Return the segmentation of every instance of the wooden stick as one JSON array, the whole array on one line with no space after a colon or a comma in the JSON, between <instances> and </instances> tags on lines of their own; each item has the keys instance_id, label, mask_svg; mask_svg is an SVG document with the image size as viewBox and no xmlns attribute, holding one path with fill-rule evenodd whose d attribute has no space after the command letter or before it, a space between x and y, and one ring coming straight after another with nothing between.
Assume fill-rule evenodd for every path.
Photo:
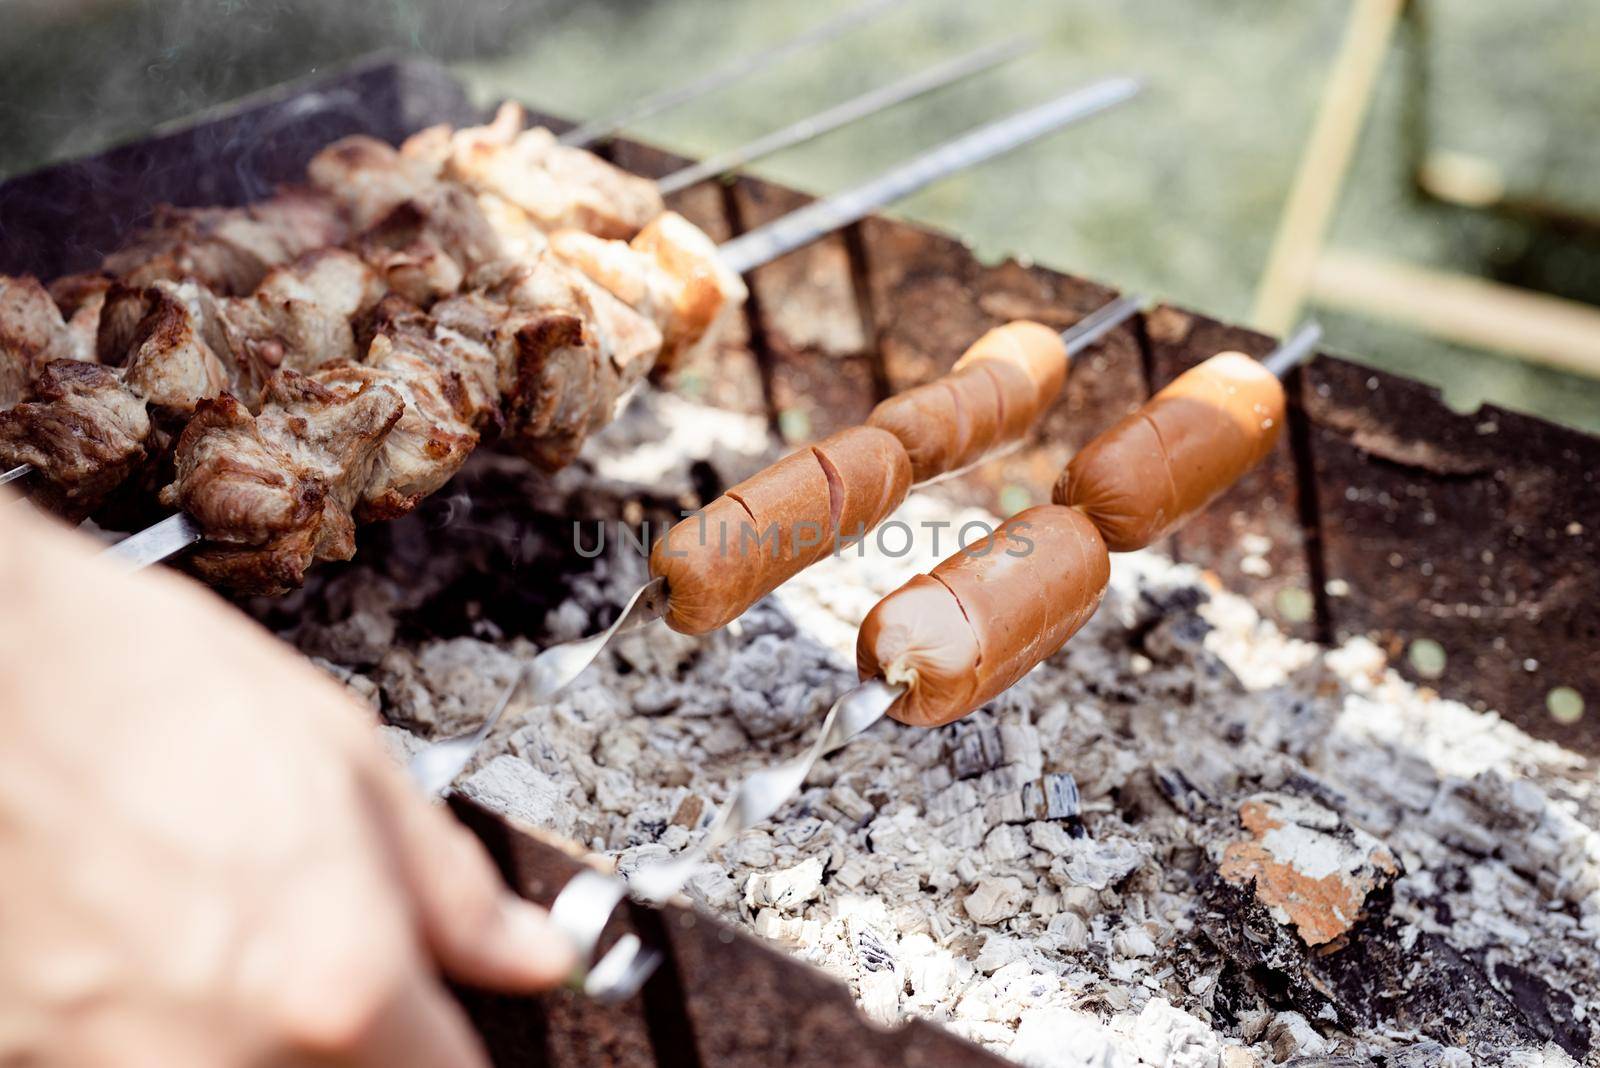
<instances>
[{"instance_id":1,"label":"wooden stick","mask_svg":"<svg viewBox=\"0 0 1600 1068\"><path fill-rule=\"evenodd\" d=\"M1324 252L1314 269L1311 290L1317 303L1395 322L1439 338L1500 352L1589 377L1600 378L1600 308L1473 277L1425 268L1354 252L1331 249Z\"/></svg>"},{"instance_id":2,"label":"wooden stick","mask_svg":"<svg viewBox=\"0 0 1600 1068\"><path fill-rule=\"evenodd\" d=\"M1315 265L1349 168L1369 104L1405 0L1356 0L1340 50L1332 66L1312 134L1305 147L1258 292L1253 321L1261 331L1282 335L1299 316Z\"/></svg>"}]
</instances>

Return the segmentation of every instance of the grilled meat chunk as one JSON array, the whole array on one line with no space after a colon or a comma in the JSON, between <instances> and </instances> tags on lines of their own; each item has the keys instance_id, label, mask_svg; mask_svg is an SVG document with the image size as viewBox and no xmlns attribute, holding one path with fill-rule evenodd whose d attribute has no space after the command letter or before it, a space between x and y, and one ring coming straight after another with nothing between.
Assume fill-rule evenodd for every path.
<instances>
[{"instance_id":1,"label":"grilled meat chunk","mask_svg":"<svg viewBox=\"0 0 1600 1068\"><path fill-rule=\"evenodd\" d=\"M443 162L442 175L478 192L495 194L524 210L542 230L577 229L608 238L630 239L665 208L654 182L630 174L583 150L564 146L546 128L523 129L526 115L517 104L504 103L490 125L456 131ZM437 157L436 142L427 142L411 154L415 160Z\"/></svg>"},{"instance_id":2,"label":"grilled meat chunk","mask_svg":"<svg viewBox=\"0 0 1600 1068\"><path fill-rule=\"evenodd\" d=\"M178 283L163 281L153 284L142 294L149 309L135 331L133 345L123 377L126 385L152 408L159 419L177 420L192 414L202 400L217 397L233 385L231 361L223 360L228 351L222 331L219 302L209 291L192 282Z\"/></svg>"},{"instance_id":3,"label":"grilled meat chunk","mask_svg":"<svg viewBox=\"0 0 1600 1068\"><path fill-rule=\"evenodd\" d=\"M143 399L129 389L113 369L72 359L47 362L33 383L33 399L0 412L0 470L29 463L43 476L34 496L65 514L81 518L146 457L146 442L153 430Z\"/></svg>"},{"instance_id":4,"label":"grilled meat chunk","mask_svg":"<svg viewBox=\"0 0 1600 1068\"><path fill-rule=\"evenodd\" d=\"M379 272L388 288L423 308L458 291L470 273L505 256L499 237L474 196L459 186L441 183L396 206L360 238L356 246L361 255Z\"/></svg>"},{"instance_id":5,"label":"grilled meat chunk","mask_svg":"<svg viewBox=\"0 0 1600 1068\"><path fill-rule=\"evenodd\" d=\"M145 286L158 281L195 280L217 293L231 295L250 293L272 267L282 265L311 250L341 243L349 236L334 200L304 190L289 190L259 203L237 208L158 208L151 223L130 245L106 258L103 270L133 286Z\"/></svg>"},{"instance_id":6,"label":"grilled meat chunk","mask_svg":"<svg viewBox=\"0 0 1600 1068\"><path fill-rule=\"evenodd\" d=\"M441 313L441 323L491 348L496 353L502 390L501 406L510 447L550 471L571 463L587 436L610 420L620 399L649 371L660 345L660 332L650 321L549 252L530 263L510 267L474 301L455 302Z\"/></svg>"},{"instance_id":7,"label":"grilled meat chunk","mask_svg":"<svg viewBox=\"0 0 1600 1068\"><path fill-rule=\"evenodd\" d=\"M27 397L34 378L52 360L81 358L83 354L54 300L38 281L30 277L12 277L0 275L0 409L11 407Z\"/></svg>"},{"instance_id":8,"label":"grilled meat chunk","mask_svg":"<svg viewBox=\"0 0 1600 1068\"><path fill-rule=\"evenodd\" d=\"M251 296L224 301L218 310L223 343L234 366L233 393L255 408L268 380L281 368L309 372L329 363L358 359L359 351L354 321L374 307L383 295L383 284L374 270L358 256L340 249L323 249L304 255L291 264L272 270Z\"/></svg>"},{"instance_id":9,"label":"grilled meat chunk","mask_svg":"<svg viewBox=\"0 0 1600 1068\"><path fill-rule=\"evenodd\" d=\"M353 510L379 456L383 442L403 414L402 398L384 385L369 385L345 393L288 370L272 380L261 415L255 416L228 395L204 404L185 428L175 451L176 480L162 492L162 503L184 510L206 530L207 542L189 558L189 566L209 582L245 593L281 593L302 584L306 570L318 560L346 560L355 553Z\"/></svg>"},{"instance_id":10,"label":"grilled meat chunk","mask_svg":"<svg viewBox=\"0 0 1600 1068\"><path fill-rule=\"evenodd\" d=\"M97 339L100 320L107 294L114 281L108 276L99 272L63 276L49 285L49 292L64 317L75 359L93 361L97 358Z\"/></svg>"},{"instance_id":11,"label":"grilled meat chunk","mask_svg":"<svg viewBox=\"0 0 1600 1068\"><path fill-rule=\"evenodd\" d=\"M576 230L551 234L551 245L556 253L653 321L660 329L663 340L657 367L662 371L669 370L701 346L714 343L722 328L749 295L743 281L721 262L716 249L705 233L674 212L665 212L652 221L629 243L603 239Z\"/></svg>"},{"instance_id":12,"label":"grilled meat chunk","mask_svg":"<svg viewBox=\"0 0 1600 1068\"><path fill-rule=\"evenodd\" d=\"M402 203L421 195L438 182L438 167L430 162L404 156L388 143L365 135L354 135L335 141L316 154L307 166L308 180L315 189L338 203L355 231L361 231L371 227Z\"/></svg>"}]
</instances>

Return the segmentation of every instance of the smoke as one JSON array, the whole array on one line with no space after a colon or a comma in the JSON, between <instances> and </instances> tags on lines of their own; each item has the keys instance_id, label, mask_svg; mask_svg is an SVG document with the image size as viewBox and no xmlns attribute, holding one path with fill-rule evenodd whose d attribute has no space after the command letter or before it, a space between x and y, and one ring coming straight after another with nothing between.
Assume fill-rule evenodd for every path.
<instances>
[{"instance_id":1,"label":"smoke","mask_svg":"<svg viewBox=\"0 0 1600 1068\"><path fill-rule=\"evenodd\" d=\"M0 0L0 131L0 175L10 175L140 136L155 127L251 92L302 76L381 49L449 59L493 55L517 43L531 28L564 12L581 0L361 0L351 3L301 0Z\"/></svg>"}]
</instances>

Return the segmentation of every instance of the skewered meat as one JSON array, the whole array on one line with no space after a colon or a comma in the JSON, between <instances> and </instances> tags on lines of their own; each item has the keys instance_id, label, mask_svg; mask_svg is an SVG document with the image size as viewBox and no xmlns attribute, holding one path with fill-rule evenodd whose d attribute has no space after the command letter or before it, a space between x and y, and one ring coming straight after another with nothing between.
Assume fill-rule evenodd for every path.
<instances>
[{"instance_id":1,"label":"skewered meat","mask_svg":"<svg viewBox=\"0 0 1600 1068\"><path fill-rule=\"evenodd\" d=\"M904 502L912 477L910 461L900 443L889 433L872 427L853 427L800 450L733 487L696 514L675 525L655 546L650 557L651 575L666 579L668 604L665 622L680 633L704 634L728 624L777 587L846 544L859 541Z\"/></svg>"},{"instance_id":2,"label":"skewered meat","mask_svg":"<svg viewBox=\"0 0 1600 1068\"><path fill-rule=\"evenodd\" d=\"M663 343L657 366L663 372L671 369L702 345L714 342L724 324L749 295L743 281L723 264L716 248L705 233L674 212L659 215L628 244L576 231L563 231L551 235L552 249L627 303L650 317L662 331Z\"/></svg>"},{"instance_id":3,"label":"skewered meat","mask_svg":"<svg viewBox=\"0 0 1600 1068\"><path fill-rule=\"evenodd\" d=\"M111 487L122 481L145 457L145 443L152 429L144 402L125 387L115 370L95 364L71 360L56 360L46 364L32 385L34 398L0 413L0 463L7 467L27 463L50 476L36 492L48 494L57 509L71 515L85 515Z\"/></svg>"},{"instance_id":4,"label":"skewered meat","mask_svg":"<svg viewBox=\"0 0 1600 1068\"><path fill-rule=\"evenodd\" d=\"M307 177L313 188L333 200L342 208L354 230L361 231L375 224L400 204L421 194L437 182L437 166L403 156L387 143L365 135L353 135L333 142L314 156L307 167Z\"/></svg>"},{"instance_id":5,"label":"skewered meat","mask_svg":"<svg viewBox=\"0 0 1600 1068\"><path fill-rule=\"evenodd\" d=\"M146 462L162 457L184 421L205 401L229 393L248 407L258 406L269 379L282 368L309 371L331 362L355 359L358 352L352 320L370 309L382 291L374 272L351 253L329 248L268 272L257 292L246 298L218 298L199 283L160 281L141 289L114 282L105 290L99 342L101 350L126 365L97 379L92 400L72 393L39 394L39 402L25 413L30 424L44 426L68 421L89 442L124 442L120 448L71 449L59 444L34 455L13 440L0 440L0 464L34 463L44 484L57 486L53 496L78 517L94 510L102 498ZM124 414L132 406L146 412L148 417L130 428ZM68 409L56 416L42 410L51 403ZM97 475L88 470L97 462L106 468Z\"/></svg>"},{"instance_id":6,"label":"skewered meat","mask_svg":"<svg viewBox=\"0 0 1600 1068\"><path fill-rule=\"evenodd\" d=\"M49 291L65 320L75 359L92 361L96 359L98 330L101 314L112 281L106 274L96 273L63 276L50 285Z\"/></svg>"},{"instance_id":7,"label":"skewered meat","mask_svg":"<svg viewBox=\"0 0 1600 1068\"><path fill-rule=\"evenodd\" d=\"M272 270L252 295L222 302L219 312L224 343L235 365L233 392L253 407L270 376L283 367L307 373L330 362L356 360L360 355L353 321L376 305L383 294L383 284L374 270L357 255L338 249L325 249L307 254L290 265Z\"/></svg>"},{"instance_id":8,"label":"skewered meat","mask_svg":"<svg viewBox=\"0 0 1600 1068\"><path fill-rule=\"evenodd\" d=\"M239 208L158 208L151 223L128 246L104 259L103 270L133 286L191 279L216 292L229 295L250 293L272 267L284 264L309 251L341 243L348 235L335 203L325 196L302 190L286 190L265 201Z\"/></svg>"},{"instance_id":9,"label":"skewered meat","mask_svg":"<svg viewBox=\"0 0 1600 1068\"><path fill-rule=\"evenodd\" d=\"M412 145L407 157L421 167L428 159L441 159L443 177L458 181L475 191L495 194L524 210L542 230L576 229L608 238L630 239L665 209L654 182L624 172L585 150L563 146L547 128L523 129L526 116L518 104L503 104L490 125L459 130L450 139L447 153L442 152L437 131L428 131L424 139Z\"/></svg>"},{"instance_id":10,"label":"skewered meat","mask_svg":"<svg viewBox=\"0 0 1600 1068\"><path fill-rule=\"evenodd\" d=\"M960 470L1024 438L1059 394L1067 373L1068 359L1064 345L1056 331L1037 323L1018 321L989 331L967 350L949 374L895 395L876 405L868 423L891 432L904 444L911 458L916 482L921 483Z\"/></svg>"},{"instance_id":11,"label":"skewered meat","mask_svg":"<svg viewBox=\"0 0 1600 1068\"><path fill-rule=\"evenodd\" d=\"M1112 552L1138 551L1179 529L1186 520L1207 506L1273 450L1285 424L1285 392L1278 377L1259 362L1239 352L1223 352L1186 371L1136 411L1097 437L1074 457L1055 485L1052 499L1082 511L1096 524Z\"/></svg>"},{"instance_id":12,"label":"skewered meat","mask_svg":"<svg viewBox=\"0 0 1600 1068\"><path fill-rule=\"evenodd\" d=\"M927 574L918 575L879 602L866 616L858 632L857 661L862 679L878 678L907 688L888 710L891 717L914 726L938 726L962 717L998 695L1063 646L1097 610L1109 582L1109 557L1099 533L1086 516L1074 509L1047 504L1017 513L984 539L953 553Z\"/></svg>"},{"instance_id":13,"label":"skewered meat","mask_svg":"<svg viewBox=\"0 0 1600 1068\"><path fill-rule=\"evenodd\" d=\"M362 236L355 245L363 258L380 274L389 289L423 308L459 290L470 273L507 257L498 234L475 197L457 185L436 185L397 205Z\"/></svg>"},{"instance_id":14,"label":"skewered meat","mask_svg":"<svg viewBox=\"0 0 1600 1068\"><path fill-rule=\"evenodd\" d=\"M662 341L660 331L645 317L550 252L517 267L484 290L484 297L508 309L499 326L486 337L479 322L475 339L498 349L501 362L516 369L516 383L504 404L510 447L549 470L558 469L573 460L588 435L610 420L618 404L653 366ZM447 323L471 337L474 323L452 321Z\"/></svg>"},{"instance_id":15,"label":"skewered meat","mask_svg":"<svg viewBox=\"0 0 1600 1068\"><path fill-rule=\"evenodd\" d=\"M404 405L397 393L383 385L366 385L352 392L337 391L290 370L273 379L261 416L254 416L229 395L204 403L184 431L176 451L177 480L162 493L163 504L184 509L207 530L207 543L191 556L190 565L205 579L247 592L281 592L301 584L306 570L317 560L345 560L354 554L354 521L351 514L377 460L384 439L401 417Z\"/></svg>"},{"instance_id":16,"label":"skewered meat","mask_svg":"<svg viewBox=\"0 0 1600 1068\"><path fill-rule=\"evenodd\" d=\"M496 399L471 372L458 366L462 344L447 345L437 337L435 325L423 315L391 314L374 335L364 363L333 366L315 377L332 388L383 385L393 390L404 402L404 411L384 443L371 473L360 491L356 517L364 522L398 517L411 511L420 500L439 489L459 470L480 440L475 426L486 406L494 406Z\"/></svg>"},{"instance_id":17,"label":"skewered meat","mask_svg":"<svg viewBox=\"0 0 1600 1068\"><path fill-rule=\"evenodd\" d=\"M267 403L255 418L228 397L204 405L177 443L175 482L162 493L162 502L186 509L206 534L207 546L198 566L209 581L245 591L266 592L292 587L315 559L341 559L352 522L392 518L407 512L456 473L485 431L505 429L514 447L551 468L569 461L590 431L608 421L619 397L648 370L660 336L651 323L574 269L546 253L531 263L506 267L490 288L441 301L428 316L391 295L375 310L366 360L328 365L306 378L290 377L297 389L286 401L281 379L275 379ZM307 439L293 469L285 466L297 417L287 407L313 402L329 408L381 391L397 400L395 418L383 427L355 420L359 432L321 444ZM335 463L336 475L304 476L320 449L349 449L356 440L371 460L358 467ZM332 497L319 497L305 486L338 485ZM226 460L235 454L248 458L243 475ZM263 509L264 520L253 527L245 511Z\"/></svg>"},{"instance_id":18,"label":"skewered meat","mask_svg":"<svg viewBox=\"0 0 1600 1068\"><path fill-rule=\"evenodd\" d=\"M25 398L35 376L43 366L53 360L81 358L82 353L60 310L44 287L32 278L0 276L0 408L9 408Z\"/></svg>"},{"instance_id":19,"label":"skewered meat","mask_svg":"<svg viewBox=\"0 0 1600 1068\"><path fill-rule=\"evenodd\" d=\"M219 395L231 385L230 369L218 352L229 352L222 340L219 305L210 292L195 284L160 281L149 287L144 294L149 310L138 327L123 379L125 386L154 409L155 415L175 418L191 414L201 400Z\"/></svg>"}]
</instances>

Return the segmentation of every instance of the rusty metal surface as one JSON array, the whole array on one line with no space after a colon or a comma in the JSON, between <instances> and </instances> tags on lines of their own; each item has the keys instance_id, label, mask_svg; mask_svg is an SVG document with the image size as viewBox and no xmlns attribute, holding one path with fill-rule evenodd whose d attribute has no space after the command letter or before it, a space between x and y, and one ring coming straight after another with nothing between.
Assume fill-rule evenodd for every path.
<instances>
[{"instance_id":1,"label":"rusty metal surface","mask_svg":"<svg viewBox=\"0 0 1600 1068\"><path fill-rule=\"evenodd\" d=\"M1169 551L1176 558L1215 571L1225 587L1248 597L1257 609L1287 632L1308 639L1317 637L1316 603L1306 531L1302 521L1298 466L1293 433L1284 433L1270 456L1172 537ZM1146 319L1152 391L1161 389L1184 371L1220 352L1234 349L1260 359L1274 348L1275 339L1164 305L1154 308ZM1287 384L1291 399L1296 395L1295 382Z\"/></svg>"},{"instance_id":2,"label":"rusty metal surface","mask_svg":"<svg viewBox=\"0 0 1600 1068\"><path fill-rule=\"evenodd\" d=\"M1467 415L1451 412L1430 387L1346 361L1320 358L1306 368L1304 401L1311 428L1311 455L1327 575L1339 595L1325 599L1333 634L1373 633L1411 678L1479 707L1492 708L1531 732L1591 753L1600 751L1600 439L1489 406ZM1549 692L1564 685L1580 692L1588 713L1575 723L1560 723L1546 706ZM1418 640L1438 642L1446 655L1440 673L1420 671L1409 653Z\"/></svg>"},{"instance_id":3,"label":"rusty metal surface","mask_svg":"<svg viewBox=\"0 0 1600 1068\"><path fill-rule=\"evenodd\" d=\"M866 318L857 301L857 288L850 247L854 228L841 232L752 271L750 305L776 429L791 444L818 438L863 422L881 394ZM731 185L733 206L742 230L753 229L811 203L815 198L756 179L742 178Z\"/></svg>"}]
</instances>

